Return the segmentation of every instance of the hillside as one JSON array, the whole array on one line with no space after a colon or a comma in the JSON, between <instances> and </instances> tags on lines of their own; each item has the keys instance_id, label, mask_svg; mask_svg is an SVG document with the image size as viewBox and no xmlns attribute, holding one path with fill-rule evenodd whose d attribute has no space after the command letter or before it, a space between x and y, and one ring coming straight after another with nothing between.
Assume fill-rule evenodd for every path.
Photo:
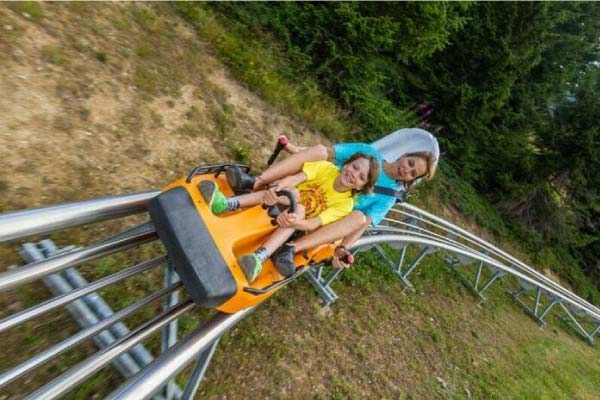
<instances>
[{"instance_id":1,"label":"hillside","mask_svg":"<svg viewBox=\"0 0 600 400\"><path fill-rule=\"evenodd\" d=\"M251 164L256 171L264 166L275 138L283 131L298 144L330 143L311 123L248 89L247 84L236 80L218 55L213 36L203 36L175 14L170 5L135 3L85 4L9 3L0 5L0 75L0 157L5 165L0 180L0 212L161 187L198 164L233 159ZM415 276L416 293L406 292L400 282L370 259L348 271L336 285L340 300L329 309L321 309L311 288L302 279L276 295L223 339L200 391L200 398L357 398L422 399L511 398L594 399L600 394L598 352L556 323L542 330L496 289L489 304L482 306L443 267L443 256L431 257ZM5 370L78 329L64 312L57 312L0 336L5 349L0 355L0 369ZM0 399L21 399L23 387L29 392L95 350L89 345L70 353L10 386ZM32 284L17 292L0 293L2 317L50 297L42 284ZM122 382L111 366L70 394L69 398L102 398ZM120 308L144 290L161 285L161 276L151 273L145 282L135 280L104 294L115 308ZM126 222L81 229L53 237L60 245L82 244L122 229ZM135 255L84 267L87 277L101 276L120 267ZM0 248L1 269L18 262L14 245ZM203 313L199 311L181 321L182 331L189 331ZM475 226L451 209L437 211L463 225ZM424 193L418 200L424 204L438 204L435 191ZM209 13L205 20L219 24ZM147 345L156 349L157 339Z\"/></svg>"}]
</instances>

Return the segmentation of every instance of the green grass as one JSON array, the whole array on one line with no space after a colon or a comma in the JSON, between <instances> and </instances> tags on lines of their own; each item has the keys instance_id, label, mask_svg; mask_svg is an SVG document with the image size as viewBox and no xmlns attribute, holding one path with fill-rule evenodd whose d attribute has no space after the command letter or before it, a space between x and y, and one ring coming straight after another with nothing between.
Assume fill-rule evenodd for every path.
<instances>
[{"instance_id":1,"label":"green grass","mask_svg":"<svg viewBox=\"0 0 600 400\"><path fill-rule=\"evenodd\" d=\"M291 79L294 70L293 66L286 63L282 50L269 37L259 38L248 29L232 21L221 19L201 3L175 3L176 11L196 29L200 36L210 41L215 48L220 58L228 65L235 76L264 98L267 102L283 112L293 115L334 139L343 139L353 130L353 123L343 116L335 101L322 93L315 82L304 76Z\"/></svg>"},{"instance_id":2,"label":"green grass","mask_svg":"<svg viewBox=\"0 0 600 400\"><path fill-rule=\"evenodd\" d=\"M19 5L19 9L21 12L26 14L34 20L37 20L41 18L43 14L41 5L39 2L27 1L25 2L24 2Z\"/></svg>"},{"instance_id":3,"label":"green grass","mask_svg":"<svg viewBox=\"0 0 600 400\"><path fill-rule=\"evenodd\" d=\"M101 51L96 51L95 54L96 59L101 62L106 64L108 61L108 57L106 53Z\"/></svg>"},{"instance_id":4,"label":"green grass","mask_svg":"<svg viewBox=\"0 0 600 400\"><path fill-rule=\"evenodd\" d=\"M59 47L51 46L47 46L43 48L42 53L45 60L50 63L56 65L63 65L66 61L66 57L63 50Z\"/></svg>"}]
</instances>

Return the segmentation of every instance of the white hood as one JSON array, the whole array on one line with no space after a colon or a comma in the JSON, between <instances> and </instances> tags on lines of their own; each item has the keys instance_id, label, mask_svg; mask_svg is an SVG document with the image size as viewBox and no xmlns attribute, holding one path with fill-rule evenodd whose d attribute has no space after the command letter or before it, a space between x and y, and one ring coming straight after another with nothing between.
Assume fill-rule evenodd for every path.
<instances>
[{"instance_id":1,"label":"white hood","mask_svg":"<svg viewBox=\"0 0 600 400\"><path fill-rule=\"evenodd\" d=\"M439 159L439 146L436 138L429 132L419 128L405 128L394 132L372 143L372 144L382 155L387 162L394 162L403 155L407 153L420 152L429 152L433 154L435 158L435 165L437 166ZM422 180L418 179L415 183L416 185Z\"/></svg>"}]
</instances>

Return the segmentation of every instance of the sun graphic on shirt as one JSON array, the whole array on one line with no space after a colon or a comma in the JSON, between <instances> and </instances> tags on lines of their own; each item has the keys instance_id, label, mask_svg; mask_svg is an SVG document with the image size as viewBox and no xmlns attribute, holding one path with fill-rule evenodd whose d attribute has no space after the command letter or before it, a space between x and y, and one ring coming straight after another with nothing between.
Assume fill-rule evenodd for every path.
<instances>
[{"instance_id":1,"label":"sun graphic on shirt","mask_svg":"<svg viewBox=\"0 0 600 400\"><path fill-rule=\"evenodd\" d=\"M327 209L327 201L325 192L319 185L315 184L308 184L300 190L300 203L305 207L306 213L306 218L310 218L314 216L318 215L322 212Z\"/></svg>"}]
</instances>

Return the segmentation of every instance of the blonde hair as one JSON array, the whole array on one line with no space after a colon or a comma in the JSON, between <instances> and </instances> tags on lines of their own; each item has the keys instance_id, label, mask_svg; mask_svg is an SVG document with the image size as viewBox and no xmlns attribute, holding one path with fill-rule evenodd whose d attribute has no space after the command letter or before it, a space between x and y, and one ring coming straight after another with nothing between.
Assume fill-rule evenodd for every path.
<instances>
[{"instance_id":1,"label":"blonde hair","mask_svg":"<svg viewBox=\"0 0 600 400\"><path fill-rule=\"evenodd\" d=\"M405 186L407 190L411 188L416 180L422 178L426 180L432 179L435 175L437 166L435 157L432 153L428 152L414 152L410 153L406 153L400 158L405 157L415 157L423 159L426 163L426 172L422 176L418 177L413 180L409 182L405 182Z\"/></svg>"}]
</instances>

